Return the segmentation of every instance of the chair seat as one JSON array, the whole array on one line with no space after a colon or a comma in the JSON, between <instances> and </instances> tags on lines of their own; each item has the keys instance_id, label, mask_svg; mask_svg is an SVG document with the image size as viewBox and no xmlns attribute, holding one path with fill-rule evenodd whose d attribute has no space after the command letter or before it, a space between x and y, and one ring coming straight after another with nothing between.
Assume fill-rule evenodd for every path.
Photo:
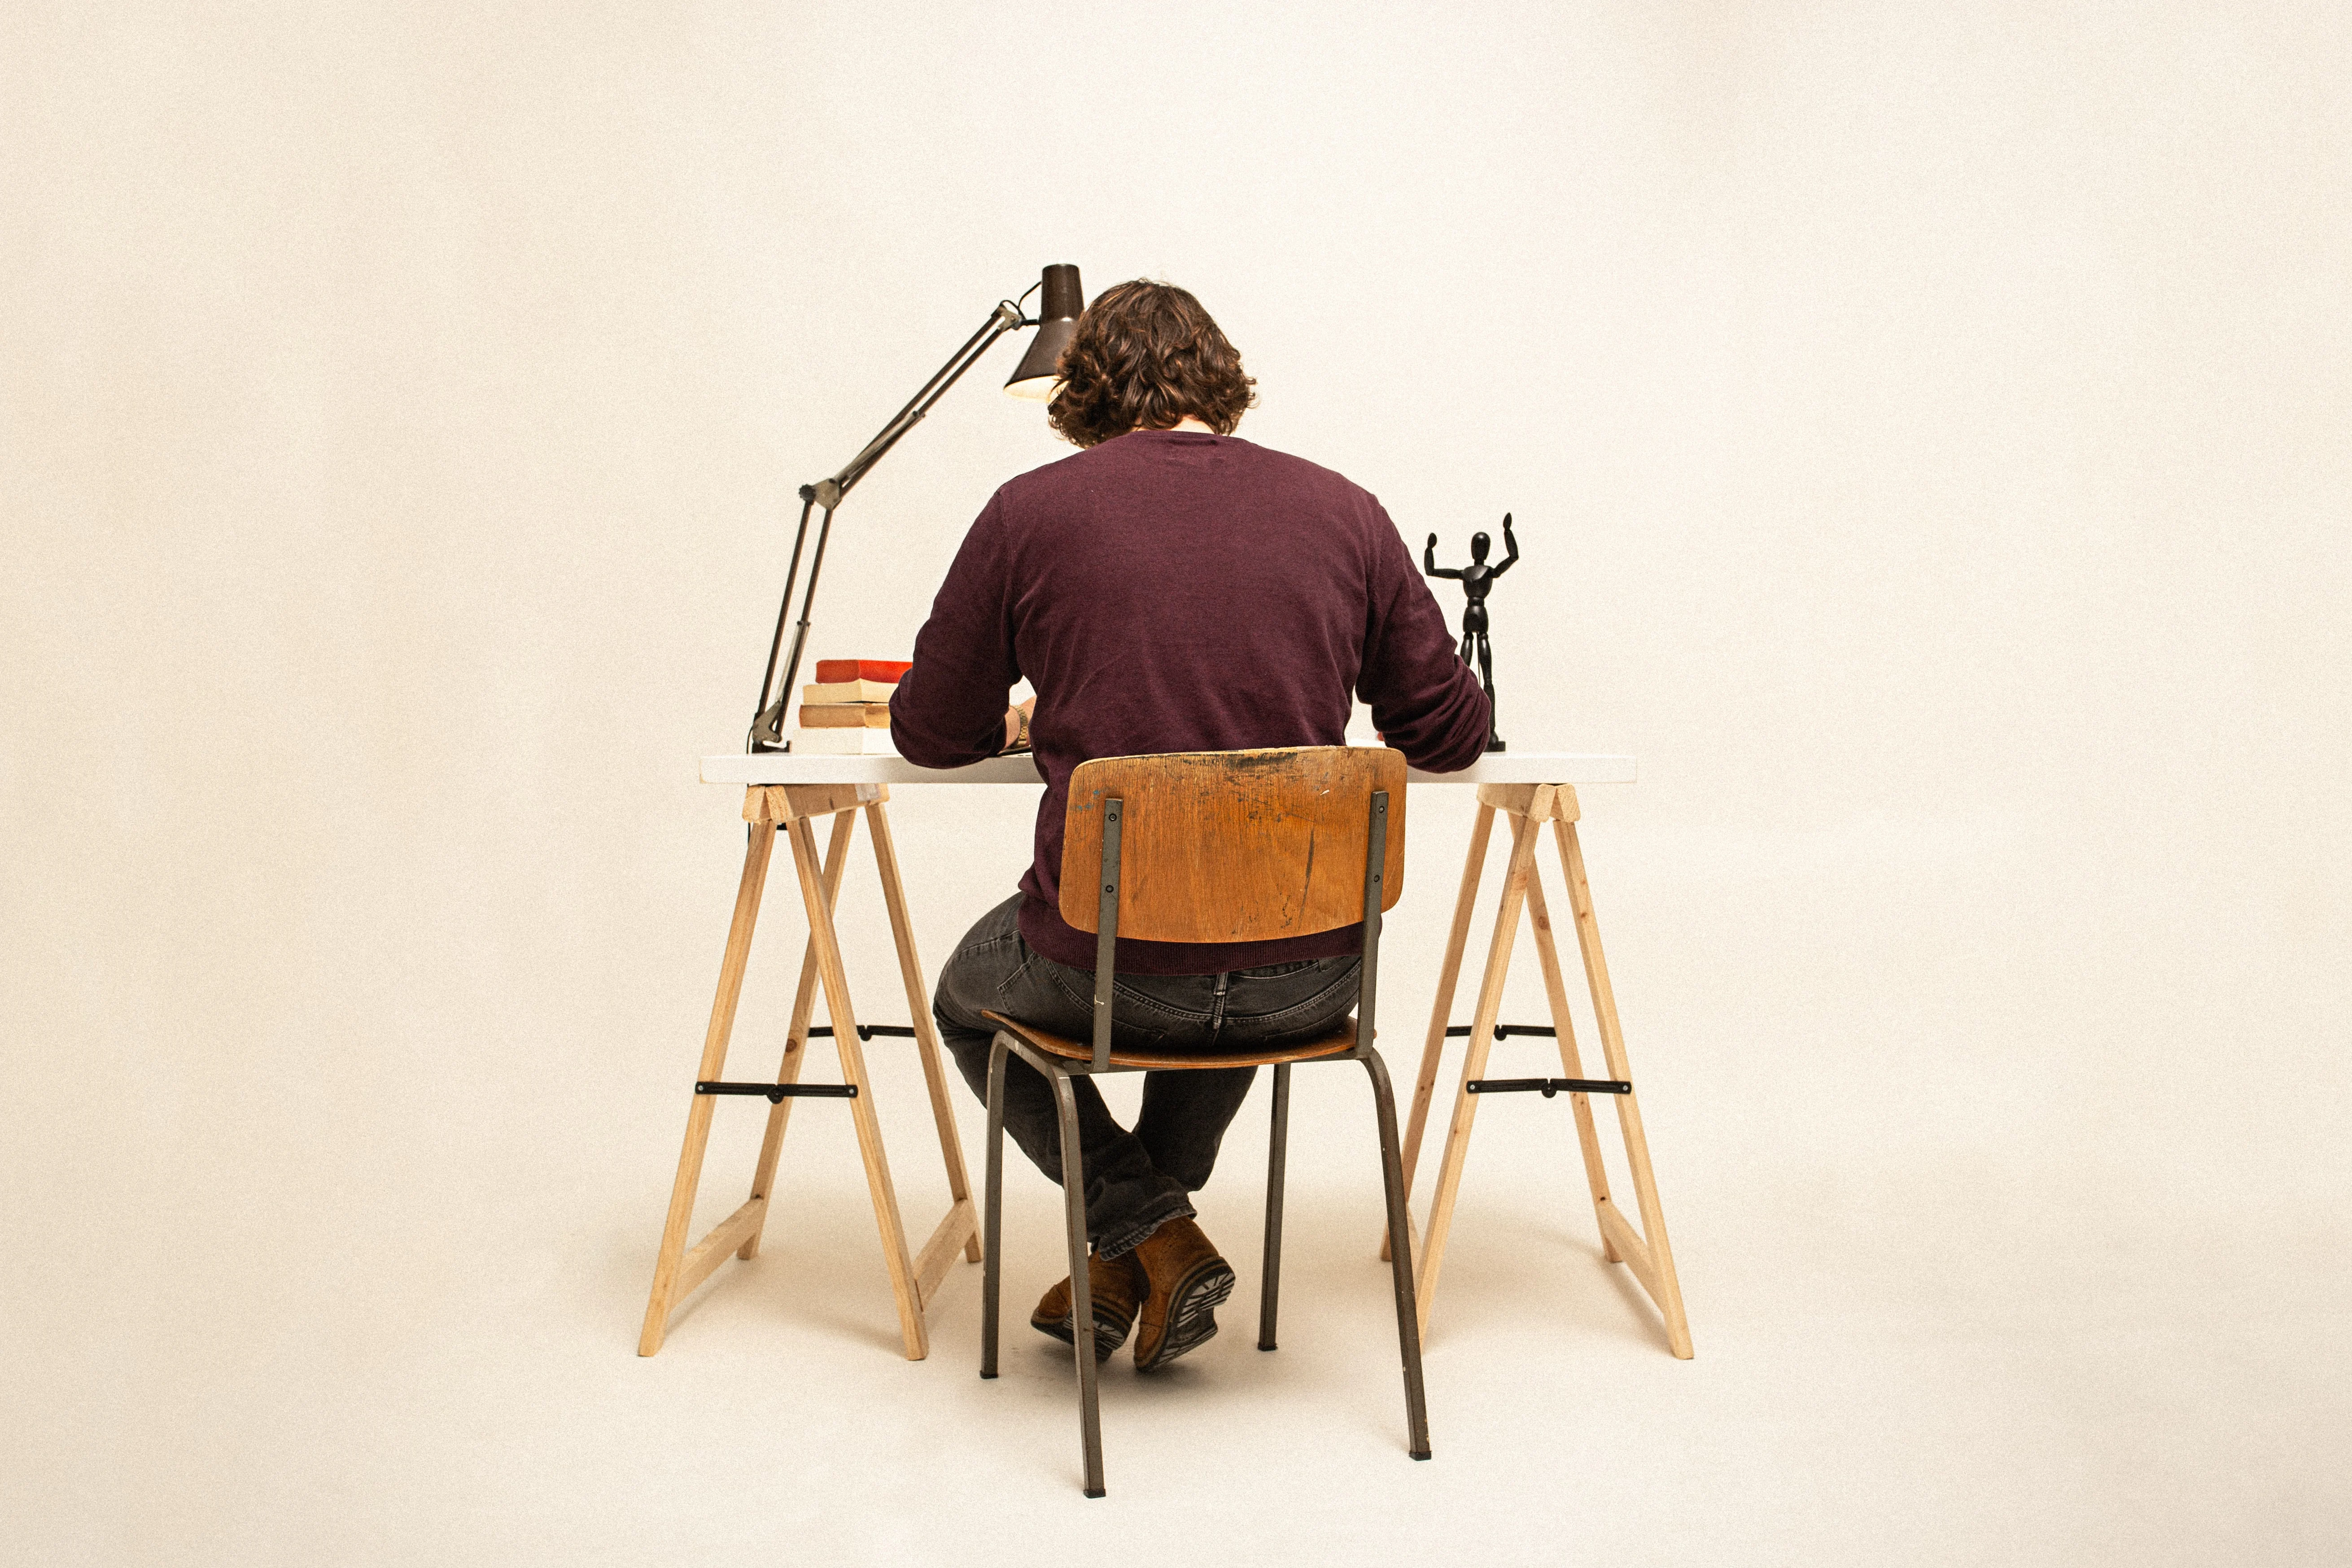
<instances>
[{"instance_id":1,"label":"chair seat","mask_svg":"<svg viewBox=\"0 0 2352 1568\"><path fill-rule=\"evenodd\" d=\"M1293 1063L1339 1055L1353 1049L1356 1044L1356 1020L1351 1016L1328 1035L1308 1042L1253 1051L1199 1053L1136 1052L1114 1048L1109 1058L1113 1068L1157 1069L1203 1069ZM1055 1034L997 1013L983 1011L982 1016L1039 1051L1073 1061L1091 1061L1092 1044Z\"/></svg>"}]
</instances>

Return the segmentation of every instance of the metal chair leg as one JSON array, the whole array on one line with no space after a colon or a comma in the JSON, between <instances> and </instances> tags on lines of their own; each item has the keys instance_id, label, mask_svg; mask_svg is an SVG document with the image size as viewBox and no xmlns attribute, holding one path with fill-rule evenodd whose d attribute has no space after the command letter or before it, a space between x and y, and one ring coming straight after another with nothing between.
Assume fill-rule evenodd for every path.
<instances>
[{"instance_id":1,"label":"metal chair leg","mask_svg":"<svg viewBox=\"0 0 2352 1568\"><path fill-rule=\"evenodd\" d=\"M1286 1154L1286 1129L1290 1086L1291 1063L1276 1064L1274 1074L1258 1349L1265 1352L1276 1350Z\"/></svg>"},{"instance_id":2,"label":"metal chair leg","mask_svg":"<svg viewBox=\"0 0 2352 1568\"><path fill-rule=\"evenodd\" d=\"M1411 1245L1393 1095L1385 1067L1378 1054L1367 1045L1361 1058L1371 1079L1375 1097L1386 1193L1390 1249L1404 1377L1411 1458L1425 1460L1431 1458Z\"/></svg>"},{"instance_id":3,"label":"metal chair leg","mask_svg":"<svg viewBox=\"0 0 2352 1568\"><path fill-rule=\"evenodd\" d=\"M1085 1496L1097 1499L1106 1495L1100 1431L1097 1381L1088 1267L1085 1184L1076 1105L1068 1074L1056 1062L1048 1073L1055 1098L1060 1135L1066 1227L1071 1274L1073 1344L1080 1389L1082 1445L1084 1452Z\"/></svg>"},{"instance_id":4,"label":"metal chair leg","mask_svg":"<svg viewBox=\"0 0 2352 1568\"><path fill-rule=\"evenodd\" d=\"M987 1085L987 1137L983 1205L983 1285L981 1376L984 1379L997 1378L1000 1313L1002 1203L1003 1167L1003 1104L1008 1050L1006 1037L1000 1033L992 1043Z\"/></svg>"}]
</instances>

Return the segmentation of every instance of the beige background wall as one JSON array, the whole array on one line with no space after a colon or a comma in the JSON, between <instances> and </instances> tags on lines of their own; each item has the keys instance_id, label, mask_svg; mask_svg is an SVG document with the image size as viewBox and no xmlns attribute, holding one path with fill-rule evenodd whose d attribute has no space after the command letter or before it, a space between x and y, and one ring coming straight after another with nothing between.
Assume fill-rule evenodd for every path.
<instances>
[{"instance_id":1,"label":"beige background wall","mask_svg":"<svg viewBox=\"0 0 2352 1568\"><path fill-rule=\"evenodd\" d=\"M5 1530L42 1562L732 1561L798 1532L851 1557L898 1538L803 1500L732 1525L717 1485L776 1486L760 1436L887 1476L917 1440L990 1445L957 1311L951 1415L896 1361L841 1125L803 1111L793 1151L817 1243L764 1275L740 1343L714 1295L697 1351L629 1354L741 837L694 758L740 743L780 585L792 487L840 464L991 308L1053 261L1185 283L1221 318L1263 384L1243 436L1346 471L1448 552L1514 510L1527 560L1497 592L1497 679L1514 745L1638 752L1643 784L1587 793L1588 841L1702 1352L1676 1369L1607 1292L1565 1312L1508 1295L1516 1248L1590 1245L1532 1116L1487 1131L1449 1286L1465 1317L1452 1358L1454 1486L1538 1462L1465 1392L1505 1363L1575 1389L1578 1322L1622 1318L1639 1365L1624 1509L1572 1523L1622 1560L2315 1561L2344 1548L2346 1066L2347 504L2352 504L2352 23L2324 4L1778 4L1297 9L11 5L0 25L0 1042L5 1042ZM1003 477L1062 455L998 351L844 510L814 653L905 650L965 523ZM931 963L1025 858L1026 790L898 808ZM1390 1007L1419 1016L1467 804L1423 792ZM1640 1413L1777 1362L1781 1370L1685 1430ZM1330 1526L1395 1548L1430 1523L1402 1497ZM1335 1086L1305 1145L1356 1158L1360 1106ZM893 1122L909 1211L937 1203L917 1121ZM1476 1513L1491 1558L1542 1560L1524 1521ZM882 945L852 951L873 1015L894 1016ZM790 1376L807 1333L850 1346L824 1379ZM1062 1472L1017 1454L1009 1490L1060 1497ZM845 1257L837 1298L793 1283L830 1248ZM653 1380L704 1353L708 1399ZM740 1135L713 1155L723 1204L747 1155ZM1219 1196L1252 1237L1245 1177Z\"/></svg>"}]
</instances>

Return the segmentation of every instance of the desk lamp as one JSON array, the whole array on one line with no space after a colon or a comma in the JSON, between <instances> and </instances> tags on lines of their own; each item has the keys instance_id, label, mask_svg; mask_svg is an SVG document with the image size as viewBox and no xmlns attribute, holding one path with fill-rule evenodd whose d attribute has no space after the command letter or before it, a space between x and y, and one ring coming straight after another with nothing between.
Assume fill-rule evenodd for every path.
<instances>
[{"instance_id":1,"label":"desk lamp","mask_svg":"<svg viewBox=\"0 0 2352 1568\"><path fill-rule=\"evenodd\" d=\"M835 510L846 494L1002 335L1034 325L1039 330L1004 389L1013 395L1040 400L1052 396L1060 356L1073 337L1085 301L1077 267L1065 264L1045 267L1040 281L1017 300L1002 300L985 322L858 454L833 477L799 488L803 504L779 616L747 745L752 752L790 749L782 733L810 628L810 615ZM823 515L781 688L774 679L812 511L821 508ZM1023 302L1043 290L1037 317L1024 315Z\"/></svg>"}]
</instances>

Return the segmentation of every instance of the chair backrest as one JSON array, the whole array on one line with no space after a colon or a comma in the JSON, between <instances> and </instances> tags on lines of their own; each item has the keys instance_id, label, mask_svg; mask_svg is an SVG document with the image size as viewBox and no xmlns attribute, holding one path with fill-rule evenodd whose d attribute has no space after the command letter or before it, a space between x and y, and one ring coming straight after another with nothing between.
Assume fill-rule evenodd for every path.
<instances>
[{"instance_id":1,"label":"chair backrest","mask_svg":"<svg viewBox=\"0 0 2352 1568\"><path fill-rule=\"evenodd\" d=\"M1100 871L1107 801L1122 801L1116 934L1131 939L1181 942L1255 942L1314 934L1363 921L1372 795L1388 795L1380 908L1392 908L1403 883L1405 759L1392 748L1328 746L1104 758L1083 763L1071 776L1066 817L1060 892L1061 918L1078 931L1099 931L1103 885Z\"/></svg>"}]
</instances>

